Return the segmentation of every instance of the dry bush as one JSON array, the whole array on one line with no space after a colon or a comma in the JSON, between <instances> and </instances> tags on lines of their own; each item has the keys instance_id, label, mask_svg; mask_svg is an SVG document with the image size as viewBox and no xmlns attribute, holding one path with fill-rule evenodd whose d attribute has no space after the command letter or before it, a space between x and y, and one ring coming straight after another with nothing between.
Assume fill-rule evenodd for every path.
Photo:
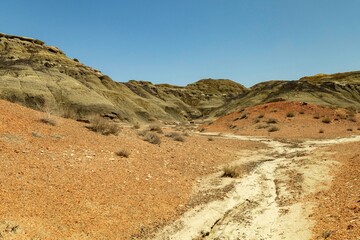
<instances>
[{"instance_id":1,"label":"dry bush","mask_svg":"<svg viewBox=\"0 0 360 240\"><path fill-rule=\"evenodd\" d=\"M214 141L214 138L212 137L208 137L208 141Z\"/></svg>"},{"instance_id":2,"label":"dry bush","mask_svg":"<svg viewBox=\"0 0 360 240\"><path fill-rule=\"evenodd\" d=\"M247 119L249 114L250 113L244 112L240 117L239 119Z\"/></svg>"},{"instance_id":3,"label":"dry bush","mask_svg":"<svg viewBox=\"0 0 360 240\"><path fill-rule=\"evenodd\" d=\"M160 144L161 142L161 140L159 136L155 133L151 132L147 132L144 136L144 140L150 143L155 144Z\"/></svg>"},{"instance_id":4,"label":"dry bush","mask_svg":"<svg viewBox=\"0 0 360 240\"><path fill-rule=\"evenodd\" d=\"M302 110L298 112L300 113L299 114L303 115L304 114L306 113Z\"/></svg>"},{"instance_id":5,"label":"dry bush","mask_svg":"<svg viewBox=\"0 0 360 240\"><path fill-rule=\"evenodd\" d=\"M256 117L260 119L264 117L266 115L263 113L261 113Z\"/></svg>"},{"instance_id":6,"label":"dry bush","mask_svg":"<svg viewBox=\"0 0 360 240\"><path fill-rule=\"evenodd\" d=\"M176 132L172 132L167 134L164 136L171 138L176 141L183 142L185 141L185 138L180 134Z\"/></svg>"},{"instance_id":7,"label":"dry bush","mask_svg":"<svg viewBox=\"0 0 360 240\"><path fill-rule=\"evenodd\" d=\"M235 178L240 176L241 175L243 171L241 166L225 166L223 169L223 173L222 177L226 177Z\"/></svg>"},{"instance_id":8,"label":"dry bush","mask_svg":"<svg viewBox=\"0 0 360 240\"><path fill-rule=\"evenodd\" d=\"M153 124L149 125L149 131L158 132L156 133L162 134L163 132L163 131L160 125L156 124Z\"/></svg>"},{"instance_id":9,"label":"dry bush","mask_svg":"<svg viewBox=\"0 0 360 240\"><path fill-rule=\"evenodd\" d=\"M40 118L40 119L39 121L46 124L53 126L56 126L57 124L57 122L49 116L45 116L47 117Z\"/></svg>"},{"instance_id":10,"label":"dry bush","mask_svg":"<svg viewBox=\"0 0 360 240\"><path fill-rule=\"evenodd\" d=\"M100 116L94 116L90 118L90 125L87 127L91 130L95 132L99 133L103 135L108 135L112 134L116 136L117 136L120 131L120 129L118 125L116 123L112 123L107 120L106 120Z\"/></svg>"},{"instance_id":11,"label":"dry bush","mask_svg":"<svg viewBox=\"0 0 360 240\"><path fill-rule=\"evenodd\" d=\"M254 123L259 123L260 121L259 117L258 119L257 117L254 121Z\"/></svg>"},{"instance_id":12,"label":"dry bush","mask_svg":"<svg viewBox=\"0 0 360 240\"><path fill-rule=\"evenodd\" d=\"M316 114L312 117L315 119L320 119L320 115L318 114Z\"/></svg>"},{"instance_id":13,"label":"dry bush","mask_svg":"<svg viewBox=\"0 0 360 240\"><path fill-rule=\"evenodd\" d=\"M135 123L133 126L133 129L140 129L140 124L139 123Z\"/></svg>"},{"instance_id":14,"label":"dry bush","mask_svg":"<svg viewBox=\"0 0 360 240\"><path fill-rule=\"evenodd\" d=\"M353 129L352 128L348 128L347 131L353 131Z\"/></svg>"},{"instance_id":15,"label":"dry bush","mask_svg":"<svg viewBox=\"0 0 360 240\"><path fill-rule=\"evenodd\" d=\"M288 112L286 115L286 117L291 118L295 116L296 115L292 112Z\"/></svg>"},{"instance_id":16,"label":"dry bush","mask_svg":"<svg viewBox=\"0 0 360 240\"><path fill-rule=\"evenodd\" d=\"M281 130L277 127L275 126L273 126L269 128L268 131L269 132L273 132Z\"/></svg>"},{"instance_id":17,"label":"dry bush","mask_svg":"<svg viewBox=\"0 0 360 240\"><path fill-rule=\"evenodd\" d=\"M130 152L124 149L117 151L115 154L120 157L123 157L128 158L130 154Z\"/></svg>"},{"instance_id":18,"label":"dry bush","mask_svg":"<svg viewBox=\"0 0 360 240\"><path fill-rule=\"evenodd\" d=\"M255 128L258 129L264 129L269 127L269 125L263 124L259 124L258 126L257 124Z\"/></svg>"},{"instance_id":19,"label":"dry bush","mask_svg":"<svg viewBox=\"0 0 360 240\"><path fill-rule=\"evenodd\" d=\"M324 133L324 131L325 130L321 129L320 128L319 133Z\"/></svg>"},{"instance_id":20,"label":"dry bush","mask_svg":"<svg viewBox=\"0 0 360 240\"><path fill-rule=\"evenodd\" d=\"M268 124L274 124L278 123L278 120L277 120L273 118L269 118L267 121Z\"/></svg>"},{"instance_id":21,"label":"dry bush","mask_svg":"<svg viewBox=\"0 0 360 240\"><path fill-rule=\"evenodd\" d=\"M357 122L356 118L354 116L350 116L346 119L349 121L353 122Z\"/></svg>"},{"instance_id":22,"label":"dry bush","mask_svg":"<svg viewBox=\"0 0 360 240\"><path fill-rule=\"evenodd\" d=\"M331 119L328 117L324 117L322 120L322 122L327 124L331 123Z\"/></svg>"}]
</instances>

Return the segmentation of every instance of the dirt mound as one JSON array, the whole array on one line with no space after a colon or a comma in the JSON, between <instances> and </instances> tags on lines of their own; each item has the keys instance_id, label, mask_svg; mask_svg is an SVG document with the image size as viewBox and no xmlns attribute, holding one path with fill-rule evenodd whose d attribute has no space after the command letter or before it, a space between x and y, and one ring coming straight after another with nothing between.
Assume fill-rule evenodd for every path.
<instances>
[{"instance_id":1,"label":"dirt mound","mask_svg":"<svg viewBox=\"0 0 360 240\"><path fill-rule=\"evenodd\" d=\"M220 118L201 127L203 131L229 132L241 135L267 136L285 138L328 138L352 135L360 132L360 114L354 109L331 108L302 102L289 102L279 101L246 108L232 113Z\"/></svg>"}]
</instances>

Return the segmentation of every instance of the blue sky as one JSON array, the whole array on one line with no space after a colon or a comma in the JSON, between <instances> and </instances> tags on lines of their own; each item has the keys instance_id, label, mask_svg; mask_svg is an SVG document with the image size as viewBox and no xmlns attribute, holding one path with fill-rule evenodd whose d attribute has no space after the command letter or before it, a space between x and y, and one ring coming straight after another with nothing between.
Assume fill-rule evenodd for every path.
<instances>
[{"instance_id":1,"label":"blue sky","mask_svg":"<svg viewBox=\"0 0 360 240\"><path fill-rule=\"evenodd\" d=\"M90 0L64 0L60 1L42 0L12 0L2 2L0 12L0 32L37 38L60 48L71 58L77 58L83 63L100 70L116 81L124 82L133 79L150 81L154 83L168 83L178 85L185 85L203 78L228 78L243 84L248 87L262 81L277 79L295 80L303 76L321 73L330 73L359 70L360 60L360 0L304 0L300 1L284 0L104 0L100 1Z\"/></svg>"}]
</instances>

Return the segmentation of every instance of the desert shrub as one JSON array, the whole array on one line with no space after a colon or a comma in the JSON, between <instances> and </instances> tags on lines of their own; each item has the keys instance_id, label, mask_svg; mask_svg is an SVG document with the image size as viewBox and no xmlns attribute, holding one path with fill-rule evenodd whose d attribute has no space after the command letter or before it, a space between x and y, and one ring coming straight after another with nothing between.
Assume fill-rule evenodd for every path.
<instances>
[{"instance_id":1,"label":"desert shrub","mask_svg":"<svg viewBox=\"0 0 360 240\"><path fill-rule=\"evenodd\" d=\"M259 117L258 119L257 117L254 121L254 123L259 123L260 121Z\"/></svg>"},{"instance_id":2,"label":"desert shrub","mask_svg":"<svg viewBox=\"0 0 360 240\"><path fill-rule=\"evenodd\" d=\"M144 130L143 131L139 131L138 130L137 135L142 137L146 135L147 132L148 134L148 131Z\"/></svg>"},{"instance_id":3,"label":"desert shrub","mask_svg":"<svg viewBox=\"0 0 360 240\"><path fill-rule=\"evenodd\" d=\"M135 123L133 126L133 129L140 129L140 124L139 123Z\"/></svg>"},{"instance_id":4,"label":"desert shrub","mask_svg":"<svg viewBox=\"0 0 360 240\"><path fill-rule=\"evenodd\" d=\"M267 121L268 124L276 124L278 121L277 120L273 118L269 118Z\"/></svg>"},{"instance_id":5,"label":"desert shrub","mask_svg":"<svg viewBox=\"0 0 360 240\"><path fill-rule=\"evenodd\" d=\"M55 125L57 124L55 120L48 116L46 117L40 118L40 122L53 126L57 126Z\"/></svg>"},{"instance_id":6,"label":"desert shrub","mask_svg":"<svg viewBox=\"0 0 360 240\"><path fill-rule=\"evenodd\" d=\"M90 125L87 127L91 130L95 132L99 133L103 135L108 135L112 134L116 136L120 131L120 130L119 126L115 123L109 122L111 121L106 120L100 116L94 116L90 118Z\"/></svg>"},{"instance_id":7,"label":"desert shrub","mask_svg":"<svg viewBox=\"0 0 360 240\"><path fill-rule=\"evenodd\" d=\"M331 119L328 117L324 117L322 120L322 122L327 124L331 123Z\"/></svg>"},{"instance_id":8,"label":"desert shrub","mask_svg":"<svg viewBox=\"0 0 360 240\"><path fill-rule=\"evenodd\" d=\"M276 109L271 109L270 113L271 112L274 113L279 111Z\"/></svg>"},{"instance_id":9,"label":"desert shrub","mask_svg":"<svg viewBox=\"0 0 360 240\"><path fill-rule=\"evenodd\" d=\"M347 128L347 131L353 131L353 129L351 128Z\"/></svg>"},{"instance_id":10,"label":"desert shrub","mask_svg":"<svg viewBox=\"0 0 360 240\"><path fill-rule=\"evenodd\" d=\"M349 116L347 120L352 122L356 122L357 121L355 117Z\"/></svg>"},{"instance_id":11,"label":"desert shrub","mask_svg":"<svg viewBox=\"0 0 360 240\"><path fill-rule=\"evenodd\" d=\"M130 154L130 152L124 149L117 151L115 154L120 157L123 157L128 158Z\"/></svg>"},{"instance_id":12,"label":"desert shrub","mask_svg":"<svg viewBox=\"0 0 360 240\"><path fill-rule=\"evenodd\" d=\"M228 127L231 129L235 129L236 127L237 126L232 124Z\"/></svg>"},{"instance_id":13,"label":"desert shrub","mask_svg":"<svg viewBox=\"0 0 360 240\"><path fill-rule=\"evenodd\" d=\"M360 126L356 129L359 130L360 130Z\"/></svg>"},{"instance_id":14,"label":"desert shrub","mask_svg":"<svg viewBox=\"0 0 360 240\"><path fill-rule=\"evenodd\" d=\"M240 117L240 119L244 119L248 118L248 115L250 115L246 112L242 113L242 115Z\"/></svg>"},{"instance_id":15,"label":"desert shrub","mask_svg":"<svg viewBox=\"0 0 360 240\"><path fill-rule=\"evenodd\" d=\"M185 133L184 131L182 135L186 137L190 136L189 132L185 131Z\"/></svg>"},{"instance_id":16,"label":"desert shrub","mask_svg":"<svg viewBox=\"0 0 360 240\"><path fill-rule=\"evenodd\" d=\"M240 176L242 172L242 168L239 166L225 166L223 169L223 173L222 177L226 177L235 178Z\"/></svg>"},{"instance_id":17,"label":"desert shrub","mask_svg":"<svg viewBox=\"0 0 360 240\"><path fill-rule=\"evenodd\" d=\"M312 117L315 119L320 119L320 115L318 114L316 114Z\"/></svg>"},{"instance_id":18,"label":"desert shrub","mask_svg":"<svg viewBox=\"0 0 360 240\"><path fill-rule=\"evenodd\" d=\"M185 141L185 138L180 134L176 132L172 132L167 134L164 136L171 138L176 141L183 142Z\"/></svg>"},{"instance_id":19,"label":"desert shrub","mask_svg":"<svg viewBox=\"0 0 360 240\"><path fill-rule=\"evenodd\" d=\"M324 131L325 130L321 129L320 128L319 133L324 133Z\"/></svg>"},{"instance_id":20,"label":"desert shrub","mask_svg":"<svg viewBox=\"0 0 360 240\"><path fill-rule=\"evenodd\" d=\"M258 129L264 129L269 127L269 125L263 124L259 124L258 126L257 124L255 128Z\"/></svg>"},{"instance_id":21,"label":"desert shrub","mask_svg":"<svg viewBox=\"0 0 360 240\"><path fill-rule=\"evenodd\" d=\"M208 137L208 141L214 141L214 138L212 137Z\"/></svg>"},{"instance_id":22,"label":"desert shrub","mask_svg":"<svg viewBox=\"0 0 360 240\"><path fill-rule=\"evenodd\" d=\"M161 142L161 140L159 136L155 133L151 132L147 132L144 136L144 140L150 143L155 144L160 144Z\"/></svg>"},{"instance_id":23,"label":"desert shrub","mask_svg":"<svg viewBox=\"0 0 360 240\"><path fill-rule=\"evenodd\" d=\"M304 114L306 113L302 110L298 112L300 113L299 114L303 115Z\"/></svg>"},{"instance_id":24,"label":"desert shrub","mask_svg":"<svg viewBox=\"0 0 360 240\"><path fill-rule=\"evenodd\" d=\"M288 112L286 115L286 117L287 117L291 118L295 116L296 115L292 112Z\"/></svg>"},{"instance_id":25,"label":"desert shrub","mask_svg":"<svg viewBox=\"0 0 360 240\"><path fill-rule=\"evenodd\" d=\"M160 125L156 124L152 124L150 125L149 126L149 130L155 132L156 132L160 134L164 133L163 132L163 131Z\"/></svg>"},{"instance_id":26,"label":"desert shrub","mask_svg":"<svg viewBox=\"0 0 360 240\"><path fill-rule=\"evenodd\" d=\"M275 126L273 126L269 128L268 131L269 132L273 132L281 130L277 127Z\"/></svg>"},{"instance_id":27,"label":"desert shrub","mask_svg":"<svg viewBox=\"0 0 360 240\"><path fill-rule=\"evenodd\" d=\"M265 115L264 113L260 113L257 117L259 119L263 118Z\"/></svg>"}]
</instances>

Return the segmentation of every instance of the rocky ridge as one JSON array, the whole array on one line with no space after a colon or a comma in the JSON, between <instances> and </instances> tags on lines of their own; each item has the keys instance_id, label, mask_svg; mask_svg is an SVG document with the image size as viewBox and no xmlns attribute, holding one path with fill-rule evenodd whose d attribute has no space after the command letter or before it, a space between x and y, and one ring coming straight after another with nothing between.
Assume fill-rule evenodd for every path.
<instances>
[{"instance_id":1,"label":"rocky ridge","mask_svg":"<svg viewBox=\"0 0 360 240\"><path fill-rule=\"evenodd\" d=\"M360 108L360 72L339 73L330 75L322 74L302 78L296 81L271 81L259 83L249 88L228 79L204 79L183 87L166 84L152 84L151 82L131 80L125 83L113 81L110 77L98 70L82 64L78 59L70 59L57 47L45 45L43 41L26 37L8 35L0 33L0 98L19 103L32 108L55 112L61 115L76 118L83 118L90 114L99 113L105 117L112 119L131 122L146 122L160 120L166 122L174 122L191 121L198 118L205 118L223 115L242 108L268 102L281 101L301 101L318 104Z\"/></svg>"}]
</instances>

